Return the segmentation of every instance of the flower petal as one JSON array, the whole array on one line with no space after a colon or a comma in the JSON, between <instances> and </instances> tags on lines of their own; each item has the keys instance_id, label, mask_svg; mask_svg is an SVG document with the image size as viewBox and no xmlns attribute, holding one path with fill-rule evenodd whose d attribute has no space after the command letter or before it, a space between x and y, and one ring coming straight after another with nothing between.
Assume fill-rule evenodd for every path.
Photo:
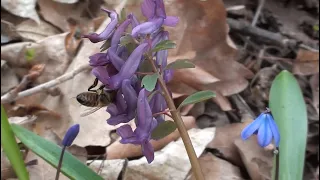
<instances>
[{"instance_id":1,"label":"flower petal","mask_svg":"<svg viewBox=\"0 0 320 180\"><path fill-rule=\"evenodd\" d=\"M128 119L126 114L121 114L119 115L110 117L107 121L108 124L111 125L117 125L121 123L128 123L131 119L130 120Z\"/></svg>"},{"instance_id":2,"label":"flower petal","mask_svg":"<svg viewBox=\"0 0 320 180\"><path fill-rule=\"evenodd\" d=\"M173 78L174 74L174 70L172 69L166 69L168 70L164 70L163 76L164 80L166 83L170 82Z\"/></svg>"},{"instance_id":3,"label":"flower petal","mask_svg":"<svg viewBox=\"0 0 320 180\"><path fill-rule=\"evenodd\" d=\"M267 117L269 124L270 128L272 132L273 137L276 147L279 147L280 139L280 135L278 127L271 114L270 113Z\"/></svg>"},{"instance_id":4,"label":"flower petal","mask_svg":"<svg viewBox=\"0 0 320 180\"><path fill-rule=\"evenodd\" d=\"M133 131L130 125L127 124L122 126L118 128L117 127L116 133L120 136L122 137L120 138L128 138L133 136L133 134L134 136Z\"/></svg>"},{"instance_id":5,"label":"flower petal","mask_svg":"<svg viewBox=\"0 0 320 180\"><path fill-rule=\"evenodd\" d=\"M165 8L163 0L155 0L156 6L156 16L159 17L164 18L165 20L166 16Z\"/></svg>"},{"instance_id":6,"label":"flower petal","mask_svg":"<svg viewBox=\"0 0 320 180\"><path fill-rule=\"evenodd\" d=\"M116 105L112 103L113 104L109 104L107 108L107 112L112 116L115 116L119 114L119 113L118 109Z\"/></svg>"},{"instance_id":7,"label":"flower petal","mask_svg":"<svg viewBox=\"0 0 320 180\"><path fill-rule=\"evenodd\" d=\"M119 114L124 112L127 108L127 105L124 98L121 90L119 89L116 96L116 105L119 111Z\"/></svg>"},{"instance_id":8,"label":"flower petal","mask_svg":"<svg viewBox=\"0 0 320 180\"><path fill-rule=\"evenodd\" d=\"M89 65L94 67L97 66L104 66L109 63L110 63L109 58L108 58L106 53L97 53L89 57L90 61L89 59Z\"/></svg>"},{"instance_id":9,"label":"flower petal","mask_svg":"<svg viewBox=\"0 0 320 180\"><path fill-rule=\"evenodd\" d=\"M266 116L263 112L262 114L261 114L250 124L245 128L242 130L241 134L241 138L244 140L248 139L251 135L253 135L254 132L257 131L265 120Z\"/></svg>"},{"instance_id":10,"label":"flower petal","mask_svg":"<svg viewBox=\"0 0 320 180\"><path fill-rule=\"evenodd\" d=\"M271 143L272 139L272 132L270 128L269 121L266 119L264 119L264 120L260 127L258 131L258 136L257 134L258 139L258 143L261 147L265 147ZM267 119L267 116L266 117Z\"/></svg>"},{"instance_id":11,"label":"flower petal","mask_svg":"<svg viewBox=\"0 0 320 180\"><path fill-rule=\"evenodd\" d=\"M126 62L118 56L113 50L109 49L107 53L108 53L110 60L114 66L119 72L121 68L124 64Z\"/></svg>"},{"instance_id":12,"label":"flower petal","mask_svg":"<svg viewBox=\"0 0 320 180\"><path fill-rule=\"evenodd\" d=\"M119 73L111 78L110 88L113 89L117 89L120 87L121 83L124 79L130 79L134 74L137 70L140 64L143 53L147 50L148 43L143 43L136 48L129 57L128 59L122 67Z\"/></svg>"},{"instance_id":13,"label":"flower petal","mask_svg":"<svg viewBox=\"0 0 320 180\"><path fill-rule=\"evenodd\" d=\"M155 5L154 0L144 0L141 5L141 9L142 13L146 18L151 19L155 16L155 12L156 4Z\"/></svg>"},{"instance_id":14,"label":"flower petal","mask_svg":"<svg viewBox=\"0 0 320 180\"><path fill-rule=\"evenodd\" d=\"M137 37L139 33L140 34L144 34L143 35L147 34L151 34L161 27L163 23L164 19L162 18L157 18L150 21L146 22L139 25L134 28L133 27L132 34L130 34L134 37Z\"/></svg>"},{"instance_id":15,"label":"flower petal","mask_svg":"<svg viewBox=\"0 0 320 180\"><path fill-rule=\"evenodd\" d=\"M132 86L131 85L131 81L127 79L122 81L122 90L124 97L125 100L127 105L127 118L131 120L132 119L135 117L135 113L137 106L137 96L136 92Z\"/></svg>"},{"instance_id":16,"label":"flower petal","mask_svg":"<svg viewBox=\"0 0 320 180\"><path fill-rule=\"evenodd\" d=\"M165 18L163 24L167 26L173 27L177 26L177 25L179 22L179 18L175 16L167 16L166 19Z\"/></svg>"},{"instance_id":17,"label":"flower petal","mask_svg":"<svg viewBox=\"0 0 320 180\"><path fill-rule=\"evenodd\" d=\"M132 24L132 28L134 28L140 24L140 23L136 17L133 13L131 13L126 17L129 19L131 19Z\"/></svg>"},{"instance_id":18,"label":"flower petal","mask_svg":"<svg viewBox=\"0 0 320 180\"><path fill-rule=\"evenodd\" d=\"M108 50L111 50L116 51L119 43L120 42L120 38L122 37L124 32L125 32L129 25L130 25L131 21L130 19L126 19L117 29L114 34L111 41L111 48Z\"/></svg>"},{"instance_id":19,"label":"flower petal","mask_svg":"<svg viewBox=\"0 0 320 180\"><path fill-rule=\"evenodd\" d=\"M154 160L154 149L152 145L149 141L145 140L147 141L145 141L141 144L142 148L142 152L143 154L146 158L149 164Z\"/></svg>"},{"instance_id":20,"label":"flower petal","mask_svg":"<svg viewBox=\"0 0 320 180\"><path fill-rule=\"evenodd\" d=\"M151 125L153 118L150 106L149 105L146 94L146 90L144 89L142 89L139 94L138 98L137 109L137 117L136 122L137 130L142 131L146 133L150 131Z\"/></svg>"},{"instance_id":21,"label":"flower petal","mask_svg":"<svg viewBox=\"0 0 320 180\"><path fill-rule=\"evenodd\" d=\"M109 81L110 77L108 72L106 68L103 66L96 66L98 67L94 67L92 70L92 74L98 78L98 80L104 84L105 85L109 85Z\"/></svg>"},{"instance_id":22,"label":"flower petal","mask_svg":"<svg viewBox=\"0 0 320 180\"><path fill-rule=\"evenodd\" d=\"M117 13L113 11L108 11L110 10L103 9L104 11L108 13L110 18L111 18L111 21L104 30L104 31L99 34L95 33L92 33L87 35L83 35L84 38L88 38L92 43L96 43L101 41L109 39L112 35L118 23Z\"/></svg>"}]
</instances>

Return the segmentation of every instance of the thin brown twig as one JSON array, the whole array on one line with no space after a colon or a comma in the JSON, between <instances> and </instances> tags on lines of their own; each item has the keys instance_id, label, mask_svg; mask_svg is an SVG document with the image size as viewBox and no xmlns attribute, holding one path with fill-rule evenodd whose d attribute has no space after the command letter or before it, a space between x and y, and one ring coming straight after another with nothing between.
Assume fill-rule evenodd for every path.
<instances>
[{"instance_id":1,"label":"thin brown twig","mask_svg":"<svg viewBox=\"0 0 320 180\"><path fill-rule=\"evenodd\" d=\"M1 97L1 103L7 103L12 102L23 97L29 96L49 89L50 88L54 87L64 82L73 78L73 77L81 72L86 70L90 68L91 67L87 64L85 64L80 66L74 70L61 76L57 78L42 84L27 90L20 92L16 94L8 93L2 96Z\"/></svg>"}]
</instances>

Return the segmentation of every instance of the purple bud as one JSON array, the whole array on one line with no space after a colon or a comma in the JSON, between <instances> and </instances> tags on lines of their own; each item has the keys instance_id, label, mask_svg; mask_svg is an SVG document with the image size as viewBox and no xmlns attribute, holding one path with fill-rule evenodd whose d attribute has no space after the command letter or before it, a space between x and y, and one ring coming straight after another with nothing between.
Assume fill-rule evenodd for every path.
<instances>
[{"instance_id":1,"label":"purple bud","mask_svg":"<svg viewBox=\"0 0 320 180\"><path fill-rule=\"evenodd\" d=\"M166 83L170 82L173 78L174 74L174 70L172 69L166 69L168 70L164 70L163 75L164 80Z\"/></svg>"},{"instance_id":2,"label":"purple bud","mask_svg":"<svg viewBox=\"0 0 320 180\"><path fill-rule=\"evenodd\" d=\"M109 39L112 35L118 23L117 13L113 11L105 10L107 9L101 9L106 12L107 12L109 16L111 19L111 21L107 26L103 32L99 34L95 33L92 33L87 35L83 35L84 38L88 38L92 43L96 43L101 41Z\"/></svg>"},{"instance_id":3,"label":"purple bud","mask_svg":"<svg viewBox=\"0 0 320 180\"><path fill-rule=\"evenodd\" d=\"M117 51L116 50L120 41L120 39L123 35L123 34L128 27L130 25L131 21L130 19L126 19L117 29L114 34L111 41L111 48L109 50Z\"/></svg>"},{"instance_id":4,"label":"purple bud","mask_svg":"<svg viewBox=\"0 0 320 180\"><path fill-rule=\"evenodd\" d=\"M106 53L97 53L89 57L90 60L89 61L90 66L96 67L97 66L104 66L110 62L108 57Z\"/></svg>"},{"instance_id":5,"label":"purple bud","mask_svg":"<svg viewBox=\"0 0 320 180\"><path fill-rule=\"evenodd\" d=\"M77 136L79 132L80 128L80 125L78 124L74 124L76 125L71 126L67 131L62 141L62 145L67 147L70 146L71 146L71 145Z\"/></svg>"},{"instance_id":6,"label":"purple bud","mask_svg":"<svg viewBox=\"0 0 320 180\"><path fill-rule=\"evenodd\" d=\"M132 31L132 35L133 37L137 37L139 33L140 34L144 34L143 35L147 34L151 34L157 30L161 27L164 21L164 19L162 18L158 18L154 19L150 21L143 23L135 27Z\"/></svg>"}]
</instances>

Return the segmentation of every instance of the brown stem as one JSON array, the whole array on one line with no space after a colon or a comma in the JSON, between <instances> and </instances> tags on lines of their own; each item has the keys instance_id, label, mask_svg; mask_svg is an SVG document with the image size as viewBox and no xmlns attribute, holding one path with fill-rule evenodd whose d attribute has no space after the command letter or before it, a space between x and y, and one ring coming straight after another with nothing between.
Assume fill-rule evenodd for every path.
<instances>
[{"instance_id":1,"label":"brown stem","mask_svg":"<svg viewBox=\"0 0 320 180\"><path fill-rule=\"evenodd\" d=\"M182 139L188 155L192 168L194 175L197 180L204 180L204 177L194 149L191 141L186 128L180 115L180 114L177 110L168 90L164 81L162 77L159 73L156 67L152 58L148 58L152 66L154 72L155 72L159 74L158 79L158 81L162 90L163 90L165 99L170 110L171 110L171 114L173 119L177 126L179 132Z\"/></svg>"}]
</instances>

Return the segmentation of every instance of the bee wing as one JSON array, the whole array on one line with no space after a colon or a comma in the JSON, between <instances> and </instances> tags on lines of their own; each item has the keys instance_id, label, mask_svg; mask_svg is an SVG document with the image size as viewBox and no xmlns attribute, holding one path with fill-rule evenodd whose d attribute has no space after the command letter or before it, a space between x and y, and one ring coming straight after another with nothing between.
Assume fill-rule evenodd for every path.
<instances>
[{"instance_id":1,"label":"bee wing","mask_svg":"<svg viewBox=\"0 0 320 180\"><path fill-rule=\"evenodd\" d=\"M97 107L91 108L80 114L80 117L84 117L89 115L95 112L103 107L104 106L99 106Z\"/></svg>"}]
</instances>

